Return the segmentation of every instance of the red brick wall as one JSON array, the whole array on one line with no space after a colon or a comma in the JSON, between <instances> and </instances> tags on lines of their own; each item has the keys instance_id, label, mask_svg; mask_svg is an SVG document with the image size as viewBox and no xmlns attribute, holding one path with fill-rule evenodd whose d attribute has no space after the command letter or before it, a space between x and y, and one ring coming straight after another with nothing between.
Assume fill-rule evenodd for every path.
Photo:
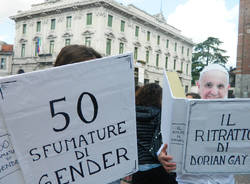
<instances>
[{"instance_id":1,"label":"red brick wall","mask_svg":"<svg viewBox=\"0 0 250 184\"><path fill-rule=\"evenodd\" d=\"M236 74L250 74L250 0L240 0L239 22L238 35L238 42L237 55Z\"/></svg>"}]
</instances>

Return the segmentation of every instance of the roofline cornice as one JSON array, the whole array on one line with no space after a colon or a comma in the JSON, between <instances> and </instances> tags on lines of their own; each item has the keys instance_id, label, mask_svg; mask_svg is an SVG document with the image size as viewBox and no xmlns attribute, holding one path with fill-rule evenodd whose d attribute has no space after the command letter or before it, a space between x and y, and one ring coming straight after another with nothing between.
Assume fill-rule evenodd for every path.
<instances>
[{"instance_id":1,"label":"roofline cornice","mask_svg":"<svg viewBox=\"0 0 250 184\"><path fill-rule=\"evenodd\" d=\"M160 25L164 23L153 22L153 21L147 18L140 16L140 15L133 12L127 7L116 2L112 0L94 0L90 1L86 1L67 4L56 7L46 8L48 9L34 10L35 11L30 10L14 16L9 17L13 20L17 22L17 21L30 19L34 17L37 17L44 16L44 14L50 15L55 14L59 14L63 11L73 11L77 9L83 9L90 6L95 7L102 7L110 9L116 12L134 20L142 24L147 24L147 26L149 26L154 29L157 28L161 32L166 35L171 35L177 39L181 40L180 41L188 43L190 46L194 46L195 44L192 40L182 35L171 30L169 30L162 25ZM163 24L165 24L179 31L179 30L170 25L166 23ZM133 7L139 10L143 13L145 13L141 10L134 6ZM152 17L152 18L156 18L155 17L146 13L146 14Z\"/></svg>"}]
</instances>

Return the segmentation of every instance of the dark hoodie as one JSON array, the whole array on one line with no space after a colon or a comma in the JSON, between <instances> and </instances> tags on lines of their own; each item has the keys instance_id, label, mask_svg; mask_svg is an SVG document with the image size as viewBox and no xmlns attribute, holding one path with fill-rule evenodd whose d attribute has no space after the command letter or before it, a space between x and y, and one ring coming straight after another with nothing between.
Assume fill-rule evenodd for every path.
<instances>
[{"instance_id":1,"label":"dark hoodie","mask_svg":"<svg viewBox=\"0 0 250 184\"><path fill-rule=\"evenodd\" d=\"M139 160L139 164L155 164L159 163L158 159L157 158L156 153L159 148L161 144L160 126L161 118L161 109L154 107L137 106L136 109L137 132L138 156Z\"/></svg>"}]
</instances>

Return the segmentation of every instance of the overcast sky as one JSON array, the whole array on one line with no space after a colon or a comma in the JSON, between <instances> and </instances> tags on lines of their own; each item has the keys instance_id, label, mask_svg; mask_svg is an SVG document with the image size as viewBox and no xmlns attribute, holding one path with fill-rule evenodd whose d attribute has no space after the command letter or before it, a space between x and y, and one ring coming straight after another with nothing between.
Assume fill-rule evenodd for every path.
<instances>
[{"instance_id":1,"label":"overcast sky","mask_svg":"<svg viewBox=\"0 0 250 184\"><path fill-rule=\"evenodd\" d=\"M226 55L230 56L228 66L236 66L236 60L237 42L238 26L239 0L117 0L117 1L126 5L129 4L133 4L139 8L151 14L158 14L162 8L163 13L167 20L167 23L181 30L183 35L192 39L196 43L204 41L207 37L212 36L218 38L225 43L221 47L227 51ZM31 4L44 2L46 0L2 0L0 8L0 40L13 44L14 40L15 32L14 22L7 17L15 15L18 10L26 10L30 8Z\"/></svg>"}]
</instances>

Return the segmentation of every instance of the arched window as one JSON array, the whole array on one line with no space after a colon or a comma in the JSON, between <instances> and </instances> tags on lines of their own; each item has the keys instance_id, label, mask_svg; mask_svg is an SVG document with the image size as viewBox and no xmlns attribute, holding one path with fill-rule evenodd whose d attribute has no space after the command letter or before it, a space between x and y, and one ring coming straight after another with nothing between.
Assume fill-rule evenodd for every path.
<instances>
[{"instance_id":1,"label":"arched window","mask_svg":"<svg viewBox=\"0 0 250 184\"><path fill-rule=\"evenodd\" d=\"M19 69L17 73L18 74L20 74L25 73L23 69Z\"/></svg>"}]
</instances>

